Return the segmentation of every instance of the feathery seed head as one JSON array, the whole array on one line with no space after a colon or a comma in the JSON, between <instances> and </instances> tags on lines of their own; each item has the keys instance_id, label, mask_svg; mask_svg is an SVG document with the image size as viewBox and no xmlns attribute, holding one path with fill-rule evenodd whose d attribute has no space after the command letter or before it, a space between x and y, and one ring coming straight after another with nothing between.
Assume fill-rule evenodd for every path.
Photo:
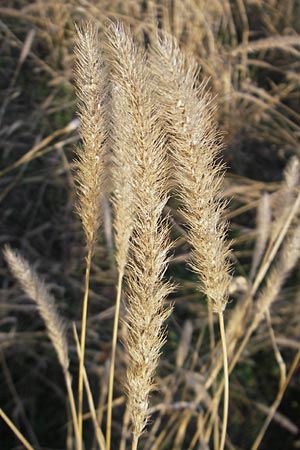
<instances>
[{"instance_id":1,"label":"feathery seed head","mask_svg":"<svg viewBox=\"0 0 300 450\"><path fill-rule=\"evenodd\" d=\"M114 115L116 123L114 143L114 164L118 171L114 177L117 188L114 195L115 206L116 230L121 237L120 224L124 223L118 214L118 207L123 199L126 206L129 199L132 204L129 209L131 217L126 219L128 232L127 237L128 261L127 290L128 296L127 319L128 332L125 343L129 358L127 377L128 404L133 426L133 433L136 439L140 436L147 422L148 397L153 388L154 376L164 338L164 323L171 310L164 307L164 301L171 289L171 285L162 281L167 264L167 256L170 245L168 239L169 230L167 224L161 217L168 198L167 161L163 135L158 118L158 112L154 100L150 73L147 66L145 52L135 44L128 30L118 24L113 24L108 33L109 50L111 59L115 108ZM123 185L116 178L121 173Z\"/></svg>"},{"instance_id":2,"label":"feathery seed head","mask_svg":"<svg viewBox=\"0 0 300 450\"><path fill-rule=\"evenodd\" d=\"M161 39L157 38L156 47L151 54L151 66L155 74L154 81L154 87L159 86L156 91L163 104L163 118L167 128L175 172L178 195L181 200L183 213L188 229L188 238L193 248L191 266L194 271L199 274L202 289L205 293L214 311L219 312L224 310L226 306L230 281L229 246L226 241L227 225L222 216L226 203L220 197L221 187L224 171L223 166L218 160L222 145L221 135L218 131L213 118L215 107L210 95L206 91L206 84L202 83L197 87L198 66L192 58L186 58L181 52L174 38L164 34Z\"/></svg>"},{"instance_id":3,"label":"feathery seed head","mask_svg":"<svg viewBox=\"0 0 300 450\"><path fill-rule=\"evenodd\" d=\"M59 315L56 308L54 298L50 292L49 289L30 264L18 252L13 250L7 245L4 250L4 256L12 273L18 281L24 291L37 305L40 313L45 323L50 340L51 340L56 352L60 363L64 371L67 371L69 364L68 349L66 337L66 328L65 324Z\"/></svg>"},{"instance_id":4,"label":"feathery seed head","mask_svg":"<svg viewBox=\"0 0 300 450\"><path fill-rule=\"evenodd\" d=\"M88 246L92 246L97 238L97 234L101 221L101 201L103 194L106 147L106 109L107 95L106 72L98 39L98 33L95 25L87 23L83 29L77 28L77 39L75 51L76 58L75 71L74 71L78 101L78 112L80 120L80 133L82 140L82 145L76 149L77 159L77 170L76 175L78 198L77 210L82 222Z\"/></svg>"}]
</instances>

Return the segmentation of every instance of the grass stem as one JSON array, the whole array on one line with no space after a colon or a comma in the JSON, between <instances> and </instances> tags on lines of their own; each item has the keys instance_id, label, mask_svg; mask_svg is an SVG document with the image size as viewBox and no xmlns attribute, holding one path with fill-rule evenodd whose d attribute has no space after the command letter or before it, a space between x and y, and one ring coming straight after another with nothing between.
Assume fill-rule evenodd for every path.
<instances>
[{"instance_id":1,"label":"grass stem","mask_svg":"<svg viewBox=\"0 0 300 450\"><path fill-rule=\"evenodd\" d=\"M110 450L111 444L111 435L112 413L112 407L113 393L114 379L115 363L117 342L118 328L119 319L120 311L121 297L122 289L123 271L119 272L117 290L115 310L114 322L112 342L112 348L110 369L109 380L108 400L107 413L106 439L106 450Z\"/></svg>"},{"instance_id":2,"label":"grass stem","mask_svg":"<svg viewBox=\"0 0 300 450\"><path fill-rule=\"evenodd\" d=\"M77 444L77 448L79 449L81 445L81 439L79 431L77 416L75 402L74 396L72 388L72 384L70 372L68 370L64 370L64 375L68 394L73 424L76 442Z\"/></svg>"},{"instance_id":3,"label":"grass stem","mask_svg":"<svg viewBox=\"0 0 300 450\"><path fill-rule=\"evenodd\" d=\"M0 407L0 416L6 423L14 433L27 450L34 450L34 449L31 445L18 429L16 427L14 424Z\"/></svg>"},{"instance_id":4,"label":"grass stem","mask_svg":"<svg viewBox=\"0 0 300 450\"><path fill-rule=\"evenodd\" d=\"M78 418L79 436L80 440L78 450L82 450L82 421L83 399L83 377L84 365L85 351L86 329L87 318L88 302L89 288L90 276L90 272L92 256L92 246L89 246L86 262L85 283L85 289L84 294L82 315L81 330L81 342L80 340L81 353L79 363L79 369L78 392Z\"/></svg>"},{"instance_id":5,"label":"grass stem","mask_svg":"<svg viewBox=\"0 0 300 450\"><path fill-rule=\"evenodd\" d=\"M101 429L98 425L96 412L92 394L89 382L86 371L85 366L83 366L83 378L87 396L90 412L92 419L95 431L96 440L98 444L100 450L106 450L105 440ZM73 330L74 336L76 343L78 357L81 358L81 353L79 340L76 328L74 323L73 325Z\"/></svg>"},{"instance_id":6,"label":"grass stem","mask_svg":"<svg viewBox=\"0 0 300 450\"><path fill-rule=\"evenodd\" d=\"M131 450L137 450L138 446L138 441L139 437L136 435L134 435L133 438Z\"/></svg>"},{"instance_id":7,"label":"grass stem","mask_svg":"<svg viewBox=\"0 0 300 450\"><path fill-rule=\"evenodd\" d=\"M224 397L223 416L222 431L220 443L219 450L223 450L225 446L226 433L227 427L228 418L229 396L229 381L228 362L227 351L226 338L223 313L219 311L218 317L219 315L219 323L220 331L222 346L223 354L224 376Z\"/></svg>"}]
</instances>

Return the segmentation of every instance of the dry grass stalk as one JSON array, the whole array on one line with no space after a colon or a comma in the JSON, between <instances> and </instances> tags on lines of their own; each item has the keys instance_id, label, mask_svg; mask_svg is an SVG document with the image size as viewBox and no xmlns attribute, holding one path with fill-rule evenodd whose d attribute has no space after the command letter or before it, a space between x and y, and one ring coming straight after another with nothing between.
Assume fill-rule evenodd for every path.
<instances>
[{"instance_id":1,"label":"dry grass stalk","mask_svg":"<svg viewBox=\"0 0 300 450\"><path fill-rule=\"evenodd\" d=\"M52 342L63 370L68 370L69 365L68 348L66 337L66 328L65 324L57 312L55 304L55 300L45 283L41 279L31 265L17 252L6 246L4 252L5 258L13 275L17 279L25 293L33 300L35 301L39 309L39 311L46 325L49 337Z\"/></svg>"},{"instance_id":2,"label":"dry grass stalk","mask_svg":"<svg viewBox=\"0 0 300 450\"><path fill-rule=\"evenodd\" d=\"M298 157L292 157L288 163L284 171L284 179L282 183L281 189L273 195L274 201L274 220L272 224L271 239L271 244L275 241L278 236L286 221L296 197L296 189L299 184L300 167L300 163Z\"/></svg>"},{"instance_id":3,"label":"dry grass stalk","mask_svg":"<svg viewBox=\"0 0 300 450\"><path fill-rule=\"evenodd\" d=\"M106 450L105 440L101 429L99 425L97 420L97 416L94 402L88 378L86 371L84 366L83 372L84 382L87 395L88 402L91 416L94 427L96 441L100 449L101 450ZM81 357L80 352L81 352L79 339L76 328L73 322L73 332L76 344L77 351L79 360Z\"/></svg>"},{"instance_id":4,"label":"dry grass stalk","mask_svg":"<svg viewBox=\"0 0 300 450\"><path fill-rule=\"evenodd\" d=\"M199 276L201 288L206 295L212 311L218 312L224 359L225 382L226 386L224 403L223 430L220 445L220 450L224 448L227 423L228 405L228 373L223 312L226 306L230 281L229 246L226 240L227 225L223 217L225 202L220 199L221 185L223 178L223 167L217 160L222 146L221 137L217 130L213 116L215 107L210 97L205 91L205 83L196 88L198 67L193 59L186 59L173 39L165 35L162 40L158 39L156 51L152 55L152 66L157 73L158 94L162 97L164 104L164 119L168 127L171 150L176 166L175 176L178 187L178 194L182 202L182 211L188 227L188 239L192 246L192 256L190 266Z\"/></svg>"},{"instance_id":5,"label":"dry grass stalk","mask_svg":"<svg viewBox=\"0 0 300 450\"><path fill-rule=\"evenodd\" d=\"M19 430L18 430L14 424L1 408L0 409L0 416L6 423L13 432L17 437L19 440L27 450L34 450L34 448L32 446Z\"/></svg>"},{"instance_id":6,"label":"dry grass stalk","mask_svg":"<svg viewBox=\"0 0 300 450\"><path fill-rule=\"evenodd\" d=\"M193 248L191 267L199 276L201 283L201 288L206 295L211 306L215 312L221 312L225 309L226 305L230 280L228 259L229 255L229 246L226 240L227 223L221 218L226 204L220 198L221 186L223 178L223 167L217 160L222 147L221 137L217 130L213 116L215 107L210 96L205 91L205 83L195 89L198 67L194 60L185 58L175 43L171 38L165 37L162 41L158 41L157 53L153 55L153 65L158 73L158 95L163 95L165 121L169 124L169 135L172 154L176 168L175 176L178 187L178 194L182 202L182 211L188 227L188 238Z\"/></svg>"},{"instance_id":7,"label":"dry grass stalk","mask_svg":"<svg viewBox=\"0 0 300 450\"><path fill-rule=\"evenodd\" d=\"M163 281L163 276L166 269L169 246L168 237L168 227L161 217L162 211L167 201L167 172L165 152L157 111L153 101L153 94L151 90L150 74L145 63L145 54L133 41L129 32L119 25L112 25L109 34L109 46L113 61L115 90L125 97L124 102L127 106L124 111L125 117L120 114L119 122L124 120L126 124L131 123L130 128L131 145L134 152L134 164L132 164L132 176L131 185L136 213L134 219L130 251L128 280L128 301L127 316L128 334L126 338L126 347L130 358L127 373L127 385L129 409L133 425L133 441L132 448L136 450L139 437L147 423L148 398L153 385L153 379L162 345L164 341L163 325L170 311L164 308L164 299L170 291L170 285Z\"/></svg>"},{"instance_id":8,"label":"dry grass stalk","mask_svg":"<svg viewBox=\"0 0 300 450\"><path fill-rule=\"evenodd\" d=\"M135 130L132 126L131 116L128 113L132 106L129 99L128 91L115 80L118 76L117 71L113 71L111 88L112 92L112 134L111 174L113 186L112 201L114 212L114 223L115 254L118 270L118 279L115 311L112 344L111 361L108 401L107 426L107 439L108 450L110 446L111 425L114 373L121 299L124 273L128 258L129 243L133 228L134 211L135 207L132 188L132 182L134 174L132 161L134 161L136 148L133 144ZM111 58L110 51L107 58Z\"/></svg>"},{"instance_id":9,"label":"dry grass stalk","mask_svg":"<svg viewBox=\"0 0 300 450\"><path fill-rule=\"evenodd\" d=\"M240 304L240 307L233 310L227 328L227 332L230 337L230 346L229 344L230 355L234 354L234 358L231 364L231 371L238 359L236 355L240 354L240 350L235 351L238 338L245 335L245 327L250 317L251 308L250 307L259 287L265 278L279 250L300 207L300 194L296 195L297 186L299 179L299 160L293 157L289 162L284 172L284 180L279 191L274 194L272 200L274 211L274 217L273 221L270 225L270 233L269 242L264 255L259 265L250 290ZM214 372L214 378L218 372L217 366ZM246 343L245 337L243 343L243 350ZM253 329L248 336L250 337L253 331Z\"/></svg>"},{"instance_id":10,"label":"dry grass stalk","mask_svg":"<svg viewBox=\"0 0 300 450\"><path fill-rule=\"evenodd\" d=\"M32 267L18 252L14 251L8 246L5 246L4 255L7 262L12 273L18 281L24 291L30 298L36 302L40 313L45 323L49 337L53 345L56 352L65 377L71 409L72 417L77 444L79 447L79 434L75 404L71 384L71 378L69 370L69 365L68 346L66 336L66 326L56 309L55 300L47 286Z\"/></svg>"},{"instance_id":11,"label":"dry grass stalk","mask_svg":"<svg viewBox=\"0 0 300 450\"><path fill-rule=\"evenodd\" d=\"M108 450L110 449L111 433L112 409L114 375L118 330L121 299L124 273L128 258L129 243L133 228L134 206L134 202L132 189L133 169L132 161L134 161L135 155L135 148L132 144L134 137L130 115L128 112L131 107L126 90L113 80L118 74L112 74L113 79L111 84L112 106L112 134L111 139L112 149L110 169L113 187L112 200L114 212L114 222L115 255L118 271L118 278L114 320L112 343L111 361L108 398L106 439ZM110 52L108 50L108 58L111 58Z\"/></svg>"},{"instance_id":12,"label":"dry grass stalk","mask_svg":"<svg viewBox=\"0 0 300 450\"><path fill-rule=\"evenodd\" d=\"M83 143L81 147L76 149L77 159L77 169L76 176L78 196L77 210L82 222L88 247L92 246L95 242L101 222L101 203L103 195L103 190L105 167L106 115L106 73L99 44L97 27L88 22L83 29L77 28L77 38L75 52L76 59L75 72L76 92L78 100L78 107L80 122L80 135Z\"/></svg>"},{"instance_id":13,"label":"dry grass stalk","mask_svg":"<svg viewBox=\"0 0 300 450\"><path fill-rule=\"evenodd\" d=\"M256 328L258 324L262 319L265 312L269 309L271 305L277 298L283 285L291 271L298 261L300 253L300 226L297 226L291 233L283 244L282 250L280 251L278 259L271 270L267 278L266 284L262 290L255 304L255 310L254 319L251 328L255 327Z\"/></svg>"},{"instance_id":14,"label":"dry grass stalk","mask_svg":"<svg viewBox=\"0 0 300 450\"><path fill-rule=\"evenodd\" d=\"M82 148L77 149L78 167L76 175L79 200L77 206L77 210L82 222L88 249L86 264L85 283L81 328L81 355L79 365L78 398L78 419L80 436L82 433L83 372L85 353L86 325L87 316L90 271L93 249L101 221L101 205L104 188L105 152L106 128L106 77L102 55L98 39L98 33L95 25L88 22L82 30L77 27L77 45L75 51L76 59L75 74L80 122L80 133L83 143Z\"/></svg>"},{"instance_id":15,"label":"dry grass stalk","mask_svg":"<svg viewBox=\"0 0 300 450\"><path fill-rule=\"evenodd\" d=\"M276 397L273 403L270 408L267 416L259 433L256 438L255 441L251 447L251 450L257 450L259 447L268 427L273 419L280 404L293 375L298 366L300 358L300 350L298 350L293 360L292 364L284 382L280 386Z\"/></svg>"},{"instance_id":16,"label":"dry grass stalk","mask_svg":"<svg viewBox=\"0 0 300 450\"><path fill-rule=\"evenodd\" d=\"M250 326L248 328L241 343L240 344L233 357L229 368L230 372L233 370L248 342L252 334L263 319L265 312L269 310L278 297L284 283L292 270L295 266L299 258L300 252L300 226L296 226L291 232L291 235L286 238L279 253L278 258L271 270L267 278L265 286L261 291L256 301Z\"/></svg>"},{"instance_id":17,"label":"dry grass stalk","mask_svg":"<svg viewBox=\"0 0 300 450\"><path fill-rule=\"evenodd\" d=\"M266 192L262 197L259 203L257 214L257 234L253 256L252 260L252 264L250 273L249 278L252 282L266 247L270 232L271 221L270 197Z\"/></svg>"}]
</instances>

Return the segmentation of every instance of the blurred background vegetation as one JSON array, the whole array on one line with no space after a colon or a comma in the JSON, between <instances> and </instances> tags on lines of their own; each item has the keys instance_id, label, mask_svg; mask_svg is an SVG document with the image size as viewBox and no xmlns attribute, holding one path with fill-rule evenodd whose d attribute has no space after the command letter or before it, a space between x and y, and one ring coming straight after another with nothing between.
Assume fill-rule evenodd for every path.
<instances>
[{"instance_id":1,"label":"blurred background vegetation","mask_svg":"<svg viewBox=\"0 0 300 450\"><path fill-rule=\"evenodd\" d=\"M300 153L300 0L122 0L1 0L0 7L0 197L1 207L0 236L1 248L6 242L21 250L51 285L63 315L80 326L85 251L80 223L74 212L73 158L75 146L79 139L73 81L74 24L92 18L98 25L101 33L109 19L119 19L129 24L138 40L146 46L151 44L156 26L175 35L184 49L195 56L201 68L200 79L206 79L218 103L217 118L225 138L224 158L228 168L223 192L231 200L227 215L230 222L230 236L233 240L233 264L235 268L228 314L234 309L247 290L257 232L256 213L263 193L273 194L279 189L283 170L290 158ZM67 413L63 376L35 306L24 295L13 280L1 256L0 316L0 404L37 449L66 449ZM195 289L195 277L185 269L189 247L181 237L177 242L169 272L179 285L174 298L174 313L170 319L168 340L161 363L158 384L161 391L153 394L153 404L175 403L187 399L192 403L201 388L201 381L209 367L209 336L205 301ZM231 392L228 449L250 449L277 393L279 381L279 370L266 323L262 323L253 335L231 377ZM92 273L86 362L99 406L105 403L116 278L112 248L111 210L108 200L104 206L104 233L97 247ZM281 354L288 369L300 344L300 299L298 266L272 308L272 325ZM276 415L261 444L260 449L300 448L300 393L299 368L296 368ZM175 409L160 417L161 425L154 431L154 424L158 423L159 409L150 425L150 435L158 437L160 428L169 431L159 449L185 449L184 437L171 446L168 436L177 432L171 422L181 424L185 415ZM124 356L120 344L117 371L116 407L114 411L115 436L120 435L125 401L121 383L124 373ZM0 447L4 450L22 448L11 431L1 422L0 429ZM182 350L186 359L193 359L195 348L199 349L188 386L180 377ZM182 236L181 219L173 202L169 206L172 215L174 236ZM93 438L91 426L87 418L86 429L87 448L91 448ZM70 326L70 346L76 378L76 354ZM184 433L188 434L195 425L192 418ZM155 448L145 436L144 448Z\"/></svg>"}]
</instances>

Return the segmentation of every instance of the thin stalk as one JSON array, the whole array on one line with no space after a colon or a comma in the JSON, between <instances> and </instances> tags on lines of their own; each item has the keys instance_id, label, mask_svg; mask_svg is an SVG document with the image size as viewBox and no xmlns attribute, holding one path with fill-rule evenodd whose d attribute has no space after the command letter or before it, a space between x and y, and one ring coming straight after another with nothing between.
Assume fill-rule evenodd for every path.
<instances>
[{"instance_id":1,"label":"thin stalk","mask_svg":"<svg viewBox=\"0 0 300 450\"><path fill-rule=\"evenodd\" d=\"M273 418L282 400L283 396L290 381L296 369L300 359L300 351L298 351L295 356L285 382L280 386L279 391L277 395L275 400L270 408L269 413L265 420L263 425L250 450L256 450L258 449L267 429Z\"/></svg>"},{"instance_id":2,"label":"thin stalk","mask_svg":"<svg viewBox=\"0 0 300 450\"><path fill-rule=\"evenodd\" d=\"M34 450L34 449L31 445L18 429L16 427L14 424L0 407L0 417L2 417L2 418L17 437L27 450Z\"/></svg>"},{"instance_id":3,"label":"thin stalk","mask_svg":"<svg viewBox=\"0 0 300 450\"><path fill-rule=\"evenodd\" d=\"M98 427L96 412L92 394L90 386L85 367L83 367L83 377L88 401L89 405L90 412L92 419L95 431L96 440L97 440L100 450L106 450L106 447L104 437L101 429L99 425ZM73 331L76 343L78 357L80 358L81 356L80 344L79 341L76 328L74 324L73 325Z\"/></svg>"},{"instance_id":4,"label":"thin stalk","mask_svg":"<svg viewBox=\"0 0 300 450\"><path fill-rule=\"evenodd\" d=\"M69 399L72 418L72 419L77 446L78 450L81 446L81 439L79 431L77 416L75 402L74 396L72 388L72 384L70 372L68 370L64 370L64 374L68 395Z\"/></svg>"},{"instance_id":5,"label":"thin stalk","mask_svg":"<svg viewBox=\"0 0 300 450\"><path fill-rule=\"evenodd\" d=\"M209 325L210 343L210 352L211 366L213 363L215 348L215 343L214 326L213 311L210 304L208 302L208 321ZM218 415L216 415L216 419L214 423L214 450L218 450L219 442L219 419ZM215 393L216 389L216 383L214 382L212 387L213 389L213 393Z\"/></svg>"},{"instance_id":6,"label":"thin stalk","mask_svg":"<svg viewBox=\"0 0 300 450\"><path fill-rule=\"evenodd\" d=\"M120 311L121 297L122 289L123 271L119 272L118 280L116 300L113 331L112 346L111 361L109 379L108 401L107 410L107 415L106 438L106 450L110 450L111 444L111 434L112 412L112 406L113 394L114 380L115 362L117 342L118 328Z\"/></svg>"},{"instance_id":7,"label":"thin stalk","mask_svg":"<svg viewBox=\"0 0 300 450\"><path fill-rule=\"evenodd\" d=\"M252 299L265 276L274 258L288 231L290 225L295 215L299 208L300 204L300 191L286 220L272 248L268 250L262 262L260 269L253 284L251 291Z\"/></svg>"},{"instance_id":8,"label":"thin stalk","mask_svg":"<svg viewBox=\"0 0 300 450\"><path fill-rule=\"evenodd\" d=\"M90 244L86 260L85 285L85 289L84 294L82 315L81 330L81 354L79 362L79 369L78 392L78 418L79 436L80 440L78 450L82 450L82 420L83 398L83 375L85 352L86 330L87 317L88 303L89 287L90 277L90 272L92 256L92 247Z\"/></svg>"},{"instance_id":9,"label":"thin stalk","mask_svg":"<svg viewBox=\"0 0 300 450\"><path fill-rule=\"evenodd\" d=\"M222 430L221 439L220 443L219 450L223 450L225 445L228 418L229 396L229 379L228 364L227 349L226 342L226 338L223 313L219 312L218 314L219 318L219 322L221 339L223 352L224 377L224 398L223 417Z\"/></svg>"},{"instance_id":10,"label":"thin stalk","mask_svg":"<svg viewBox=\"0 0 300 450\"><path fill-rule=\"evenodd\" d=\"M133 438L131 450L137 450L138 446L138 442L139 438L137 435L134 435Z\"/></svg>"}]
</instances>

